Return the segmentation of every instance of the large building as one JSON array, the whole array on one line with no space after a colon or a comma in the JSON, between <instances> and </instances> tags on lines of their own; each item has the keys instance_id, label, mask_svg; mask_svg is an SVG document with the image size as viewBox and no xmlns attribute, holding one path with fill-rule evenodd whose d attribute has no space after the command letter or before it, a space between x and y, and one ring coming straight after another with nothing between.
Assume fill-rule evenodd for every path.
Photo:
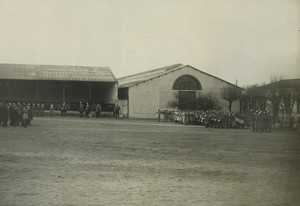
<instances>
[{"instance_id":1,"label":"large building","mask_svg":"<svg viewBox=\"0 0 300 206\"><path fill-rule=\"evenodd\" d=\"M68 66L46 65L32 65L10 64L0 64L0 101L40 102L47 103L56 103L67 102L71 104L78 104L79 101L86 102L99 102L103 104L114 104L117 99L117 80L109 68L105 67Z\"/></svg>"},{"instance_id":2,"label":"large building","mask_svg":"<svg viewBox=\"0 0 300 206\"><path fill-rule=\"evenodd\" d=\"M168 107L168 102L174 99L175 94L188 96L191 98L196 98L198 94L211 92L215 94L221 102L223 111L228 111L228 107L229 103L222 98L222 89L228 87L233 87L240 91L244 90L237 86L219 78L199 70L189 65L176 64L161 68L120 78L118 79L119 87L119 98L124 116L135 118L156 118L156 112L158 108L162 109ZM232 111L240 111L239 101L235 101L232 106Z\"/></svg>"}]
</instances>

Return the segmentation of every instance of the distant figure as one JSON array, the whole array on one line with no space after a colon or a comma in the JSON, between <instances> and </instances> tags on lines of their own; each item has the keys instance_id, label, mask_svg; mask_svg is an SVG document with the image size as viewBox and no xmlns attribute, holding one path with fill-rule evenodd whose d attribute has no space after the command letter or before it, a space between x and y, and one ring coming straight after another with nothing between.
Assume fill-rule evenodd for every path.
<instances>
[{"instance_id":1,"label":"distant figure","mask_svg":"<svg viewBox=\"0 0 300 206\"><path fill-rule=\"evenodd\" d=\"M160 109L158 107L157 114L158 122L160 122Z\"/></svg>"},{"instance_id":2,"label":"distant figure","mask_svg":"<svg viewBox=\"0 0 300 206\"><path fill-rule=\"evenodd\" d=\"M188 115L186 111L184 111L183 114L183 124L186 125L188 124Z\"/></svg>"},{"instance_id":3,"label":"distant figure","mask_svg":"<svg viewBox=\"0 0 300 206\"><path fill-rule=\"evenodd\" d=\"M96 107L96 118L100 118L101 112L101 104L98 103Z\"/></svg>"},{"instance_id":4,"label":"distant figure","mask_svg":"<svg viewBox=\"0 0 300 206\"><path fill-rule=\"evenodd\" d=\"M113 110L113 115L115 118L119 118L119 114L120 108L118 104L115 104L114 111Z\"/></svg>"},{"instance_id":5,"label":"distant figure","mask_svg":"<svg viewBox=\"0 0 300 206\"><path fill-rule=\"evenodd\" d=\"M62 117L65 117L67 112L67 108L65 103L64 101L61 107L61 113Z\"/></svg>"},{"instance_id":6,"label":"distant figure","mask_svg":"<svg viewBox=\"0 0 300 206\"><path fill-rule=\"evenodd\" d=\"M91 113L90 108L90 107L88 103L86 104L85 113L86 117L90 117L90 111Z\"/></svg>"},{"instance_id":7,"label":"distant figure","mask_svg":"<svg viewBox=\"0 0 300 206\"><path fill-rule=\"evenodd\" d=\"M82 119L83 116L84 108L82 102L80 102L79 109L79 114Z\"/></svg>"},{"instance_id":8,"label":"distant figure","mask_svg":"<svg viewBox=\"0 0 300 206\"><path fill-rule=\"evenodd\" d=\"M41 107L39 103L38 103L36 107L36 113L37 117L41 116Z\"/></svg>"},{"instance_id":9,"label":"distant figure","mask_svg":"<svg viewBox=\"0 0 300 206\"><path fill-rule=\"evenodd\" d=\"M1 122L2 120L2 125L3 127L7 127L7 123L9 119L9 109L6 103L3 103L0 109L2 110L1 115L2 115Z\"/></svg>"},{"instance_id":10,"label":"distant figure","mask_svg":"<svg viewBox=\"0 0 300 206\"><path fill-rule=\"evenodd\" d=\"M41 110L40 108L41 113L40 111L41 117L44 117L45 107L45 105L43 104L41 104Z\"/></svg>"},{"instance_id":11,"label":"distant figure","mask_svg":"<svg viewBox=\"0 0 300 206\"><path fill-rule=\"evenodd\" d=\"M33 119L32 109L30 104L29 103L27 104L28 110L28 125L31 125L31 122Z\"/></svg>"},{"instance_id":12,"label":"distant figure","mask_svg":"<svg viewBox=\"0 0 300 206\"><path fill-rule=\"evenodd\" d=\"M36 115L36 107L35 103L33 103L31 108L32 110L32 114L34 118Z\"/></svg>"},{"instance_id":13,"label":"distant figure","mask_svg":"<svg viewBox=\"0 0 300 206\"><path fill-rule=\"evenodd\" d=\"M54 115L54 108L53 104L51 104L49 109L50 115L50 117L53 117Z\"/></svg>"},{"instance_id":14,"label":"distant figure","mask_svg":"<svg viewBox=\"0 0 300 206\"><path fill-rule=\"evenodd\" d=\"M28 114L28 110L29 110L28 106L24 103L23 105L23 109L22 122L22 126L26 128L28 124L29 115Z\"/></svg>"}]
</instances>

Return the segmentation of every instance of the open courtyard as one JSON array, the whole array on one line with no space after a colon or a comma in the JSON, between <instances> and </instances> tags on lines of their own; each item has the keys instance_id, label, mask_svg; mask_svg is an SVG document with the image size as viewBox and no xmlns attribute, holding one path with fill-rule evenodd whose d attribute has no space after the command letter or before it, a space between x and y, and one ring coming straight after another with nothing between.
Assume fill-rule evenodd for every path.
<instances>
[{"instance_id":1,"label":"open courtyard","mask_svg":"<svg viewBox=\"0 0 300 206\"><path fill-rule=\"evenodd\" d=\"M222 129L206 128L199 126L185 126L172 123L158 122L146 120L134 120L106 118L100 119L92 119L73 117L36 118L28 128L16 127L0 128L0 205L300 205L300 134L294 131L275 131L271 133L252 133L250 129Z\"/></svg>"}]
</instances>

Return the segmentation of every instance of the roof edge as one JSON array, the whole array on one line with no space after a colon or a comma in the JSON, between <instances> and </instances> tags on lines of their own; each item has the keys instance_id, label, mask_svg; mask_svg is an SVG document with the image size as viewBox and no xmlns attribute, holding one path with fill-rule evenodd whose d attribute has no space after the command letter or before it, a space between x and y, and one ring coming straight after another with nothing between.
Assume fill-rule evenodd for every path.
<instances>
[{"instance_id":1,"label":"roof edge","mask_svg":"<svg viewBox=\"0 0 300 206\"><path fill-rule=\"evenodd\" d=\"M134 74L128 75L123 77L117 78L118 80L120 79L129 78L127 77L132 77L140 75L145 74L156 71L162 70L162 69L178 65L178 67L182 66L184 64L180 63L176 63L178 64L174 64L158 68L142 72L141 72Z\"/></svg>"},{"instance_id":2,"label":"roof edge","mask_svg":"<svg viewBox=\"0 0 300 206\"><path fill-rule=\"evenodd\" d=\"M125 87L122 87L122 85L119 85L119 88L128 88L134 86L136 86L142 83L146 83L144 82L148 81L158 78L171 72L173 72L180 69L187 67L189 67L193 69L206 75L210 76L219 80L221 80L221 81L236 87L242 90L246 90L244 88L240 87L229 82L217 77L213 75L211 75L196 68L192 66L188 65L183 65L178 67L165 72L154 77L147 79L141 81L136 83L132 83L132 85L129 84L131 83L126 83L129 85ZM174 65L176 65L175 63ZM124 85L126 85L125 83Z\"/></svg>"}]
</instances>

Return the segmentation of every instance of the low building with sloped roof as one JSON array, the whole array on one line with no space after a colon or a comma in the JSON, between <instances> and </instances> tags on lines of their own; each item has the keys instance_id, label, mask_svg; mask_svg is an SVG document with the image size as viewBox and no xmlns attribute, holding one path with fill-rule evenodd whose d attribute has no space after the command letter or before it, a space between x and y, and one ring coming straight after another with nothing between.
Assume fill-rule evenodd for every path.
<instances>
[{"instance_id":1,"label":"low building with sloped roof","mask_svg":"<svg viewBox=\"0 0 300 206\"><path fill-rule=\"evenodd\" d=\"M0 64L0 101L23 102L60 103L59 102L79 103L80 101L85 102L99 102L103 104L111 103L112 104L117 100L117 80L111 70L107 67L70 66L52 65L35 65L13 64Z\"/></svg>"},{"instance_id":2,"label":"low building with sloped roof","mask_svg":"<svg viewBox=\"0 0 300 206\"><path fill-rule=\"evenodd\" d=\"M267 101L262 103L266 107L260 109L266 109L272 112L274 122L281 122L281 127L291 127L293 124L293 120L299 129L300 123L300 79L281 79L283 80L276 81L262 86L257 88L257 95L265 97L266 98L262 98ZM251 98L254 99L256 98Z\"/></svg>"},{"instance_id":3,"label":"low building with sloped roof","mask_svg":"<svg viewBox=\"0 0 300 206\"><path fill-rule=\"evenodd\" d=\"M120 78L118 78L118 85L119 83L118 94L119 100L123 100L123 110L125 110L124 116L136 118L155 118L157 109L163 109L168 107L168 103L174 99L174 95L183 96L195 99L199 94L212 92L212 93L216 94L222 105L222 110L227 111L229 103L222 98L222 88L232 87L242 92L243 89L233 84L197 69L189 65L177 64L172 65L152 70ZM232 106L232 111L240 111L239 101L235 101Z\"/></svg>"}]
</instances>

